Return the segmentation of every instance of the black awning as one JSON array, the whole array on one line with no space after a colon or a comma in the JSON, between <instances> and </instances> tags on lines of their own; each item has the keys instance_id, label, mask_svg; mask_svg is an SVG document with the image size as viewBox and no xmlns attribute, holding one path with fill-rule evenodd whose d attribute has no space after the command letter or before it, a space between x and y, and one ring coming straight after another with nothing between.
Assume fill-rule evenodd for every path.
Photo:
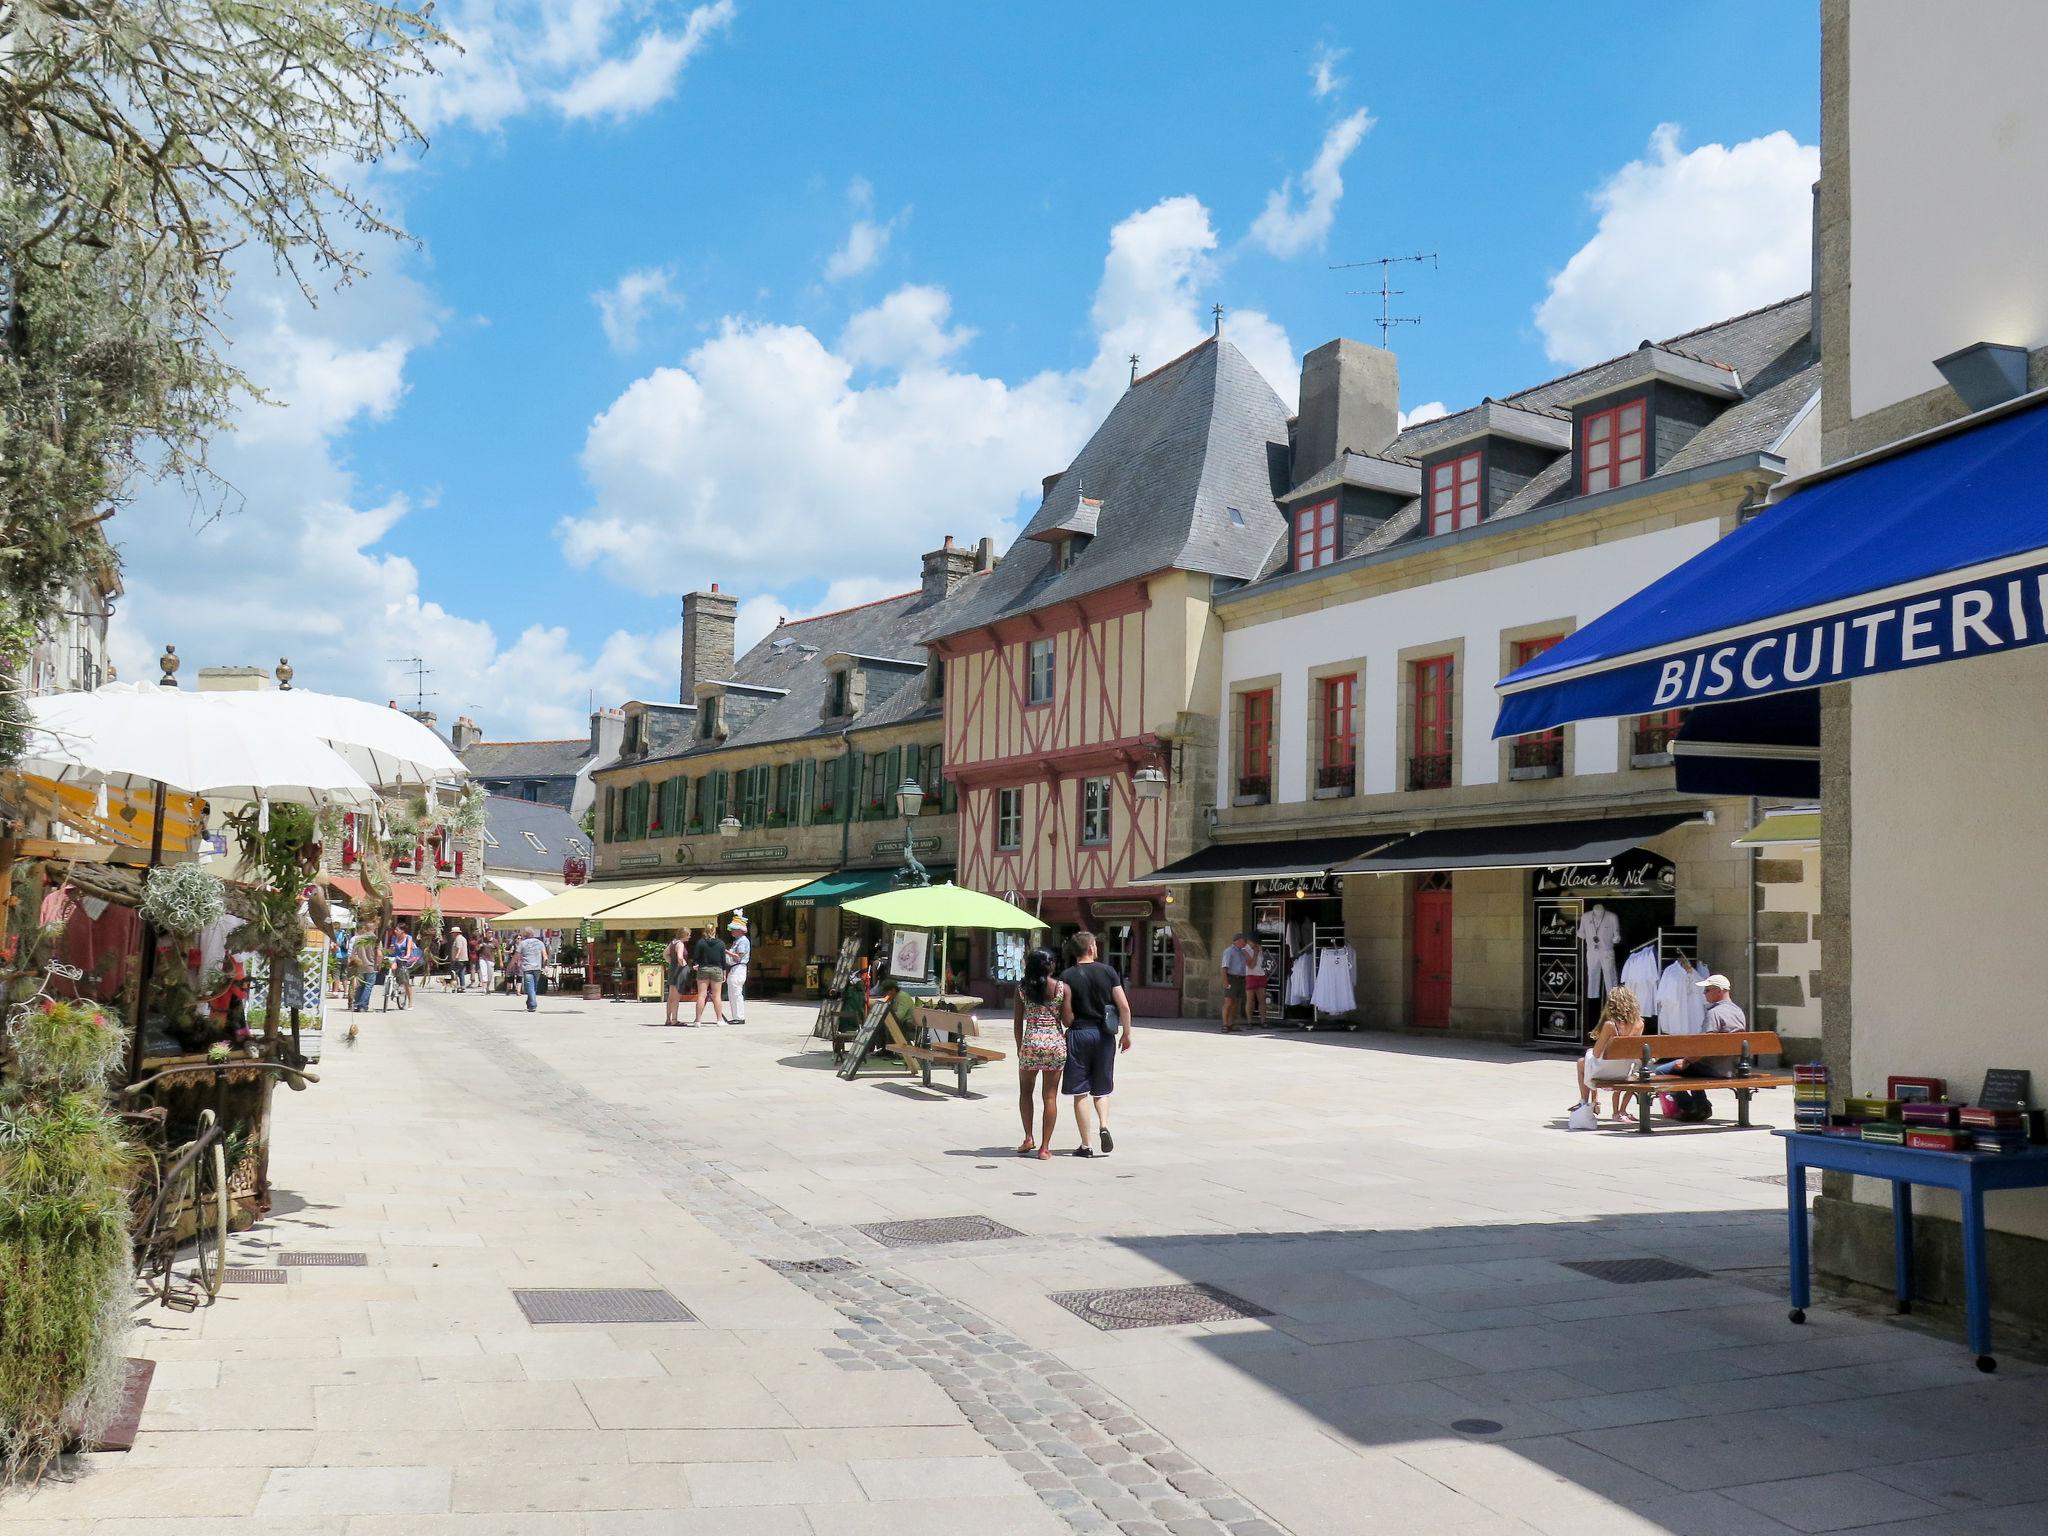
<instances>
[{"instance_id":1,"label":"black awning","mask_svg":"<svg viewBox=\"0 0 2048 1536\"><path fill-rule=\"evenodd\" d=\"M1387 835L1352 834L1348 836L1225 842L1217 844L1147 875L1135 884L1199 883L1324 874L1343 861L1354 859L1393 840Z\"/></svg>"},{"instance_id":2,"label":"black awning","mask_svg":"<svg viewBox=\"0 0 2048 1536\"><path fill-rule=\"evenodd\" d=\"M1696 813L1672 813L1663 815L1443 828L1417 833L1371 853L1336 865L1333 872L1382 874L1487 869L1558 867L1609 863L1617 855L1698 817Z\"/></svg>"},{"instance_id":3,"label":"black awning","mask_svg":"<svg viewBox=\"0 0 2048 1536\"><path fill-rule=\"evenodd\" d=\"M1676 788L1688 794L1764 796L1816 800L1820 794L1820 745L1819 692L1811 690L1698 707L1688 712L1674 746Z\"/></svg>"}]
</instances>

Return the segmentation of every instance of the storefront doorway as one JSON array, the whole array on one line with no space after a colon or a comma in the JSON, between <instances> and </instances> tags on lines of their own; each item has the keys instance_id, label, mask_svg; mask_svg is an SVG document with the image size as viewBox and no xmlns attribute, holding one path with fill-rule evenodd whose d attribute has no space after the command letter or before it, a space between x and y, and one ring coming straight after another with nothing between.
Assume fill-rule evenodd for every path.
<instances>
[{"instance_id":1,"label":"storefront doorway","mask_svg":"<svg viewBox=\"0 0 2048 1536\"><path fill-rule=\"evenodd\" d=\"M1452 989L1452 876L1439 872L1419 876L1414 892L1412 919L1414 980L1410 1021L1414 1027L1442 1029L1449 1026Z\"/></svg>"},{"instance_id":2,"label":"storefront doorway","mask_svg":"<svg viewBox=\"0 0 2048 1536\"><path fill-rule=\"evenodd\" d=\"M1690 954L1696 951L1696 930L1675 928L1676 866L1660 855L1638 848L1619 853L1610 863L1538 869L1533 876L1531 932L1534 1004L1529 1033L1531 1043L1578 1046L1588 1040L1605 996L1636 949L1661 943Z\"/></svg>"},{"instance_id":3,"label":"storefront doorway","mask_svg":"<svg viewBox=\"0 0 2048 1536\"><path fill-rule=\"evenodd\" d=\"M1325 873L1257 880L1252 883L1252 933L1261 950L1267 980L1265 1022L1293 1021L1308 1026L1321 1017L1312 999L1316 958L1325 950L1346 944L1339 879Z\"/></svg>"}]
</instances>

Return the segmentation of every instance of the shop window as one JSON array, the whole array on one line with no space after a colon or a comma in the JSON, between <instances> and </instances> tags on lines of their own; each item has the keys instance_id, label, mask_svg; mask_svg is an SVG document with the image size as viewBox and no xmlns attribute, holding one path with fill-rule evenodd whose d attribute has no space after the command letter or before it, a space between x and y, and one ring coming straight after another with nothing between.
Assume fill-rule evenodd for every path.
<instances>
[{"instance_id":1,"label":"shop window","mask_svg":"<svg viewBox=\"0 0 2048 1536\"><path fill-rule=\"evenodd\" d=\"M1454 753L1455 698L1455 664L1453 656L1446 655L1415 662L1412 669L1413 703L1413 742L1408 785L1410 790L1445 788L1451 784Z\"/></svg>"},{"instance_id":2,"label":"shop window","mask_svg":"<svg viewBox=\"0 0 2048 1536\"><path fill-rule=\"evenodd\" d=\"M1339 533L1340 523L1337 501L1333 499L1314 506L1297 510L1294 515L1294 569L1299 570L1313 569L1333 562L1339 557Z\"/></svg>"},{"instance_id":3,"label":"shop window","mask_svg":"<svg viewBox=\"0 0 2048 1536\"><path fill-rule=\"evenodd\" d=\"M1645 473L1645 402L1638 400L1585 416L1581 425L1582 491L1590 493L1638 483Z\"/></svg>"},{"instance_id":4,"label":"shop window","mask_svg":"<svg viewBox=\"0 0 2048 1536\"><path fill-rule=\"evenodd\" d=\"M1271 796L1273 693L1271 689L1247 691L1239 696L1239 758L1236 797L1240 802L1267 803Z\"/></svg>"},{"instance_id":5,"label":"shop window","mask_svg":"<svg viewBox=\"0 0 2048 1536\"><path fill-rule=\"evenodd\" d=\"M1015 852L1021 850L1022 834L1023 792L1022 788L1001 788L996 791L996 846L998 851Z\"/></svg>"},{"instance_id":6,"label":"shop window","mask_svg":"<svg viewBox=\"0 0 2048 1536\"><path fill-rule=\"evenodd\" d=\"M1177 986L1177 949L1170 925L1162 922L1149 925L1146 952L1145 983L1148 987L1171 988Z\"/></svg>"},{"instance_id":7,"label":"shop window","mask_svg":"<svg viewBox=\"0 0 2048 1536\"><path fill-rule=\"evenodd\" d=\"M1685 710L1670 710L1636 718L1632 732L1631 766L1661 766L1669 762L1685 716Z\"/></svg>"},{"instance_id":8,"label":"shop window","mask_svg":"<svg viewBox=\"0 0 2048 1536\"><path fill-rule=\"evenodd\" d=\"M1563 771L1564 733L1561 726L1519 737L1511 743L1510 762L1510 778L1521 779L1560 777ZM1512 668L1518 669L1535 659L1562 640L1562 634L1515 642L1512 653Z\"/></svg>"},{"instance_id":9,"label":"shop window","mask_svg":"<svg viewBox=\"0 0 2048 1536\"><path fill-rule=\"evenodd\" d=\"M1330 798L1355 794L1356 770L1355 673L1323 679L1320 685L1320 746L1317 789Z\"/></svg>"},{"instance_id":10,"label":"shop window","mask_svg":"<svg viewBox=\"0 0 2048 1536\"><path fill-rule=\"evenodd\" d=\"M1102 937L1102 959L1116 970L1121 981L1127 986L1135 982L1135 926L1129 922L1111 922L1106 925Z\"/></svg>"},{"instance_id":11,"label":"shop window","mask_svg":"<svg viewBox=\"0 0 2048 1536\"><path fill-rule=\"evenodd\" d=\"M836 757L817 764L815 786L815 809L820 819L837 814L843 795L842 786L847 764L843 757Z\"/></svg>"},{"instance_id":12,"label":"shop window","mask_svg":"<svg viewBox=\"0 0 2048 1536\"><path fill-rule=\"evenodd\" d=\"M941 745L927 745L922 750L917 777L925 796L923 807L923 814L936 814L952 809L949 784L944 774L944 753Z\"/></svg>"},{"instance_id":13,"label":"shop window","mask_svg":"<svg viewBox=\"0 0 2048 1536\"><path fill-rule=\"evenodd\" d=\"M1037 706L1049 703L1053 696L1055 655L1054 640L1049 637L1030 641L1027 647L1027 705Z\"/></svg>"},{"instance_id":14,"label":"shop window","mask_svg":"<svg viewBox=\"0 0 2048 1536\"><path fill-rule=\"evenodd\" d=\"M1110 841L1111 811L1111 780L1106 777L1091 777L1081 780L1080 789L1079 839L1083 846L1106 846Z\"/></svg>"},{"instance_id":15,"label":"shop window","mask_svg":"<svg viewBox=\"0 0 2048 1536\"><path fill-rule=\"evenodd\" d=\"M1436 535L1476 526L1481 518L1482 452L1475 451L1431 467L1429 488L1430 534Z\"/></svg>"}]
</instances>

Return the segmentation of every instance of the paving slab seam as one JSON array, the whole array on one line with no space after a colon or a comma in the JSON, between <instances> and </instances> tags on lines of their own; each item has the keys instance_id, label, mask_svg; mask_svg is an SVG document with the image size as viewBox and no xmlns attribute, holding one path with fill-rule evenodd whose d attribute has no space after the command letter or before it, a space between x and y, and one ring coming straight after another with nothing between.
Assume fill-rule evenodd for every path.
<instances>
[{"instance_id":1,"label":"paving slab seam","mask_svg":"<svg viewBox=\"0 0 2048 1536\"><path fill-rule=\"evenodd\" d=\"M671 1129L597 1098L486 1019L464 1019L461 1037L488 1047L533 1112L621 1151L655 1176L656 1192L753 1259L858 1258L858 1268L836 1273L778 1273L840 1313L849 1325L834 1331L847 1348L825 1352L842 1371L920 1370L946 1393L972 1427L1019 1472L1043 1504L1080 1536L1165 1536L1285 1536L1286 1528L1226 1482L1177 1449L1137 1414L1052 1353L1028 1346L977 1311L893 1270L882 1258L929 1258L935 1248L889 1249L860 1233L858 1245L840 1231L814 1227L745 1185Z\"/></svg>"}]
</instances>

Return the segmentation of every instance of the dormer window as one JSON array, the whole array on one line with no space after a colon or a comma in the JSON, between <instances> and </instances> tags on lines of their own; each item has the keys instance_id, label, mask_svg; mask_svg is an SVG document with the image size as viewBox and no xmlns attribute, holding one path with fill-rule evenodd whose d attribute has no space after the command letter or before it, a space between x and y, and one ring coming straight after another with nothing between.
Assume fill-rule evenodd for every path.
<instances>
[{"instance_id":1,"label":"dormer window","mask_svg":"<svg viewBox=\"0 0 2048 1536\"><path fill-rule=\"evenodd\" d=\"M1474 451L1432 466L1429 476L1429 528L1431 535L1444 534L1476 526L1482 518L1482 451Z\"/></svg>"},{"instance_id":2,"label":"dormer window","mask_svg":"<svg viewBox=\"0 0 2048 1536\"><path fill-rule=\"evenodd\" d=\"M1090 541L1090 535L1073 532L1055 543L1054 561L1056 570L1063 572L1070 569L1077 557L1087 546Z\"/></svg>"},{"instance_id":3,"label":"dormer window","mask_svg":"<svg viewBox=\"0 0 2048 1536\"><path fill-rule=\"evenodd\" d=\"M709 741L716 738L719 726L720 700L716 695L708 695L699 701L700 734L703 740Z\"/></svg>"},{"instance_id":4,"label":"dormer window","mask_svg":"<svg viewBox=\"0 0 2048 1536\"><path fill-rule=\"evenodd\" d=\"M1294 570L1309 570L1334 562L1339 556L1339 537L1340 519L1335 498L1297 510L1294 515Z\"/></svg>"},{"instance_id":5,"label":"dormer window","mask_svg":"<svg viewBox=\"0 0 2048 1536\"><path fill-rule=\"evenodd\" d=\"M625 726L622 756L639 756L645 751L645 716L638 714L628 716Z\"/></svg>"},{"instance_id":6,"label":"dormer window","mask_svg":"<svg viewBox=\"0 0 2048 1536\"><path fill-rule=\"evenodd\" d=\"M1582 420L1580 457L1582 490L1587 494L1637 483L1644 477L1646 453L1646 402L1640 399L1586 415Z\"/></svg>"},{"instance_id":7,"label":"dormer window","mask_svg":"<svg viewBox=\"0 0 2048 1536\"><path fill-rule=\"evenodd\" d=\"M851 669L840 669L833 673L831 679L830 712L833 717L843 717L851 714L850 693Z\"/></svg>"}]
</instances>

